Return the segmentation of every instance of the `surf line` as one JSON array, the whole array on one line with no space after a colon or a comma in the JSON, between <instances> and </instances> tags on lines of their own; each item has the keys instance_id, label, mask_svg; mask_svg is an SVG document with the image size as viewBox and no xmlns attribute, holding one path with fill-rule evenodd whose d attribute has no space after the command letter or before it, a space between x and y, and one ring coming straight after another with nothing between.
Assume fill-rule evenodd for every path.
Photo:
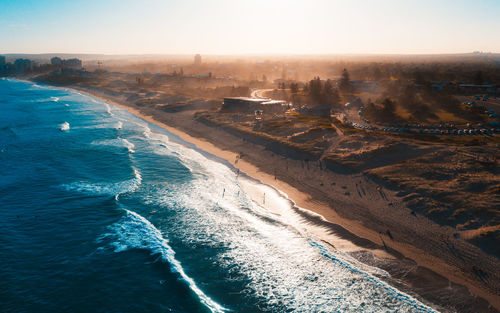
<instances>
[{"instance_id":1,"label":"surf line","mask_svg":"<svg viewBox=\"0 0 500 313\"><path fill-rule=\"evenodd\" d=\"M368 273L363 271L333 255L330 252L326 247L315 241L311 239L308 239L309 244L313 247L317 248L322 256L341 266L354 273L360 274L365 279L384 289L391 294L397 299L417 309L422 312L431 313L436 313L438 312L407 294L397 289L378 279L374 276Z\"/></svg>"},{"instance_id":2,"label":"surf line","mask_svg":"<svg viewBox=\"0 0 500 313\"><path fill-rule=\"evenodd\" d=\"M222 313L230 311L217 303L203 292L196 284L192 278L186 274L180 262L175 257L175 252L168 243L168 240L163 237L160 230L155 227L151 222L139 214L129 210L124 209L131 223L138 223L143 225L145 231L149 233L149 237L154 240L153 246L147 247L151 250L152 254L160 254L162 260L170 265L172 270L177 273L188 286L198 297L201 303L207 307L212 313Z\"/></svg>"}]
</instances>

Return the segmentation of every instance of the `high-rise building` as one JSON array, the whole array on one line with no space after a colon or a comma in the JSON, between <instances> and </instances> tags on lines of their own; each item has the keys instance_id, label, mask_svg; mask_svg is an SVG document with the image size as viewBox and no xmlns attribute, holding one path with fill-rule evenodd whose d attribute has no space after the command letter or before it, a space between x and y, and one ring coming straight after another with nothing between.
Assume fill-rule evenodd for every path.
<instances>
[{"instance_id":1,"label":"high-rise building","mask_svg":"<svg viewBox=\"0 0 500 313\"><path fill-rule=\"evenodd\" d=\"M201 65L202 61L201 55L200 54L196 54L194 58L194 65L198 66Z\"/></svg>"},{"instance_id":2,"label":"high-rise building","mask_svg":"<svg viewBox=\"0 0 500 313\"><path fill-rule=\"evenodd\" d=\"M17 73L24 73L32 69L32 64L30 60L29 59L25 59L19 58L21 59L16 59L14 63L14 68Z\"/></svg>"},{"instance_id":3,"label":"high-rise building","mask_svg":"<svg viewBox=\"0 0 500 313\"><path fill-rule=\"evenodd\" d=\"M6 60L5 56L0 56L0 74L2 74L6 73Z\"/></svg>"}]
</instances>

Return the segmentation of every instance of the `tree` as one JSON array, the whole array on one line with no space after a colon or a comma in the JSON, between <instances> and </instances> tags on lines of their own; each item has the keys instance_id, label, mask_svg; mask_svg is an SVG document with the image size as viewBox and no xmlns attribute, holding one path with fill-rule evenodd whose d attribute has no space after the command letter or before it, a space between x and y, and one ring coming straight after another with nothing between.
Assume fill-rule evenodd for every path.
<instances>
[{"instance_id":1,"label":"tree","mask_svg":"<svg viewBox=\"0 0 500 313\"><path fill-rule=\"evenodd\" d=\"M376 81L380 81L382 77L382 74L380 68L377 66L376 65L373 71L373 79Z\"/></svg>"},{"instance_id":2,"label":"tree","mask_svg":"<svg viewBox=\"0 0 500 313\"><path fill-rule=\"evenodd\" d=\"M376 109L374 104L370 98L369 97L368 102L366 106L365 111L368 112L372 113L375 112Z\"/></svg>"},{"instance_id":3,"label":"tree","mask_svg":"<svg viewBox=\"0 0 500 313\"><path fill-rule=\"evenodd\" d=\"M416 91L414 86L410 84L404 87L403 91L399 97L398 102L403 106L407 108L411 108L416 102Z\"/></svg>"},{"instance_id":4,"label":"tree","mask_svg":"<svg viewBox=\"0 0 500 313\"><path fill-rule=\"evenodd\" d=\"M351 87L350 83L350 79L348 71L344 68L343 72L342 73L342 77L341 77L339 86L341 90L346 91L350 91Z\"/></svg>"},{"instance_id":5,"label":"tree","mask_svg":"<svg viewBox=\"0 0 500 313\"><path fill-rule=\"evenodd\" d=\"M386 98L382 103L383 107L382 111L383 115L387 117L391 117L394 116L395 110L395 105L393 101L389 98Z\"/></svg>"},{"instance_id":6,"label":"tree","mask_svg":"<svg viewBox=\"0 0 500 313\"><path fill-rule=\"evenodd\" d=\"M483 74L481 70L480 70L476 72L474 76L474 84L478 85L482 85L484 81Z\"/></svg>"},{"instance_id":7,"label":"tree","mask_svg":"<svg viewBox=\"0 0 500 313\"><path fill-rule=\"evenodd\" d=\"M322 83L320 78L318 77L316 77L310 81L309 84L309 93L313 100L317 101L318 103L321 99L322 87Z\"/></svg>"},{"instance_id":8,"label":"tree","mask_svg":"<svg viewBox=\"0 0 500 313\"><path fill-rule=\"evenodd\" d=\"M290 85L291 93L295 94L297 93L299 88L297 83L291 83Z\"/></svg>"},{"instance_id":9,"label":"tree","mask_svg":"<svg viewBox=\"0 0 500 313\"><path fill-rule=\"evenodd\" d=\"M333 88L331 93L328 96L328 102L329 102L332 109L335 109L339 107L340 101L340 97L337 88Z\"/></svg>"},{"instance_id":10,"label":"tree","mask_svg":"<svg viewBox=\"0 0 500 313\"><path fill-rule=\"evenodd\" d=\"M426 81L425 80L424 73L421 71L418 70L413 73L413 77L415 81L415 83L421 85L425 85Z\"/></svg>"}]
</instances>

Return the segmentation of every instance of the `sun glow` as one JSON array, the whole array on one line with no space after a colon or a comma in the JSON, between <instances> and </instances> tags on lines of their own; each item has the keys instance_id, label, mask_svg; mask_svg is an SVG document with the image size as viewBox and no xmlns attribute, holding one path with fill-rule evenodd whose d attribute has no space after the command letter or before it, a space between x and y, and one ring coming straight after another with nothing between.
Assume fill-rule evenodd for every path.
<instances>
[{"instance_id":1,"label":"sun glow","mask_svg":"<svg viewBox=\"0 0 500 313\"><path fill-rule=\"evenodd\" d=\"M500 22L497 18L500 8L499 2L486 0L473 2L457 1L398 1L394 0L378 1L274 0L238 1L221 0L203 1L196 0L182 1L79 1L69 3L26 1L4 1L0 16L2 45L0 53L17 52L32 53L65 52L123 54L163 53L172 54L196 53L213 54L317 54L340 53L440 53L469 52L474 50L500 51L500 43L495 38Z\"/></svg>"}]
</instances>

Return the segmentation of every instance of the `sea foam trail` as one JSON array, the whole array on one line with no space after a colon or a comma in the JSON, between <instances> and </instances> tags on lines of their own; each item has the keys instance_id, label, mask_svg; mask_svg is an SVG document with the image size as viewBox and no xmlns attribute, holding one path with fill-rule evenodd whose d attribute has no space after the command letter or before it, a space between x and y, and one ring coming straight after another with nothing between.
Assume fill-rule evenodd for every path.
<instances>
[{"instance_id":1,"label":"sea foam trail","mask_svg":"<svg viewBox=\"0 0 500 313\"><path fill-rule=\"evenodd\" d=\"M98 195L111 195L117 197L122 194L127 193L133 192L141 185L142 181L142 176L139 170L133 167L134 173L134 178L125 181L114 183L100 183L80 182L76 182L69 184L65 184L61 186L69 191L74 191L91 194Z\"/></svg>"},{"instance_id":2,"label":"sea foam trail","mask_svg":"<svg viewBox=\"0 0 500 313\"><path fill-rule=\"evenodd\" d=\"M131 153L135 153L135 145L126 139L119 137L117 139L113 139L97 141L92 142L93 145L101 145L118 147L122 147L127 148L128 152ZM115 126L119 126L121 125L117 125Z\"/></svg>"},{"instance_id":3,"label":"sea foam trail","mask_svg":"<svg viewBox=\"0 0 500 313\"><path fill-rule=\"evenodd\" d=\"M106 111L110 116L114 116L114 114L112 112L111 106L106 102L101 101L104 105L106 109ZM95 103L101 103L93 99L91 100Z\"/></svg>"},{"instance_id":4,"label":"sea foam trail","mask_svg":"<svg viewBox=\"0 0 500 313\"><path fill-rule=\"evenodd\" d=\"M115 252L121 252L130 249L146 249L150 250L152 255L160 255L163 262L168 263L171 267L172 271L177 273L182 279L197 296L204 305L212 312L223 312L227 310L209 297L197 286L193 279L186 274L180 262L175 257L175 251L168 245L168 240L164 238L159 230L145 218L134 212L126 210L126 214L120 221L108 227L113 233L106 234L100 238L101 240L106 237L110 237L115 240L112 244Z\"/></svg>"}]
</instances>

